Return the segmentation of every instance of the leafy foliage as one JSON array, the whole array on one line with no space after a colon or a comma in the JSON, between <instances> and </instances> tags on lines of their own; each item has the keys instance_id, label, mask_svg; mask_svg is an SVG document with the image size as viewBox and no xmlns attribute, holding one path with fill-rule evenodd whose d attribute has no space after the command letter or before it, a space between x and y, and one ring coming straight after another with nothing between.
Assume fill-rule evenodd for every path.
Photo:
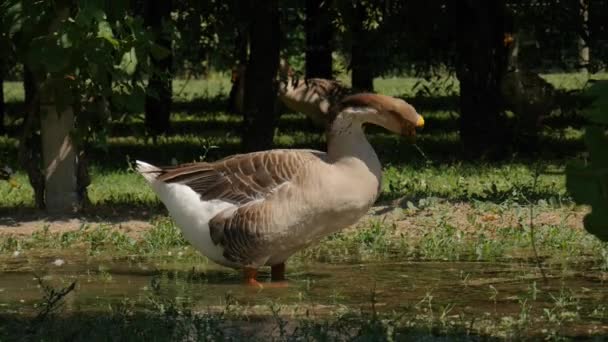
<instances>
[{"instance_id":1,"label":"leafy foliage","mask_svg":"<svg viewBox=\"0 0 608 342\"><path fill-rule=\"evenodd\" d=\"M604 241L608 241L608 149L608 135L606 134L608 127L608 81L601 81L592 86L589 90L590 94L596 96L596 100L586 114L591 124L585 129L585 141L589 154L589 161L573 163L567 167L567 187L577 203L591 205L593 211L584 218L585 227L588 231Z\"/></svg>"},{"instance_id":2,"label":"leafy foliage","mask_svg":"<svg viewBox=\"0 0 608 342\"><path fill-rule=\"evenodd\" d=\"M238 17L236 2L216 0L212 1L177 1L173 3L174 9L172 17L174 25L173 38L174 59L184 64L177 67L182 68L184 73L195 76L207 75L213 65L222 69L231 68L236 56L232 56L234 48L233 46L239 25L243 25L243 19Z\"/></svg>"},{"instance_id":3,"label":"leafy foliage","mask_svg":"<svg viewBox=\"0 0 608 342\"><path fill-rule=\"evenodd\" d=\"M110 111L100 107L102 99L107 99L118 112L141 112L144 106L145 92L143 81L134 81L132 76L136 69L141 73L153 74L148 57L161 58L169 53L166 49L153 43L153 36L145 29L142 18L132 16L127 8L128 2L114 1L101 1L47 2L10 0L2 4L2 26L7 35L3 44L9 46L18 61L28 66L33 72L40 88L50 92L58 107L73 106L77 114L77 131L74 137L79 141L91 139L97 144L105 142L104 125L109 122Z\"/></svg>"}]
</instances>

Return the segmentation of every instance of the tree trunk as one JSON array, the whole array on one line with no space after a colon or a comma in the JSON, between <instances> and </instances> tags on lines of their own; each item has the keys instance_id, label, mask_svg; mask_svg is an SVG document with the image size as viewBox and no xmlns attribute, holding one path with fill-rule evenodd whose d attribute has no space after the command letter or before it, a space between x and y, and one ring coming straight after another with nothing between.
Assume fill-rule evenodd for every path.
<instances>
[{"instance_id":1,"label":"tree trunk","mask_svg":"<svg viewBox=\"0 0 608 342\"><path fill-rule=\"evenodd\" d=\"M4 81L5 73L8 69L7 62L7 56L0 52L0 134L4 134L6 132L5 121L4 123L6 111L4 92Z\"/></svg>"},{"instance_id":2,"label":"tree trunk","mask_svg":"<svg viewBox=\"0 0 608 342\"><path fill-rule=\"evenodd\" d=\"M588 27L589 23L589 0L580 0L580 6L581 24L582 24L580 29L581 33L578 40L579 50L579 65L580 71L585 73L588 72L588 67L590 59L589 36L589 31Z\"/></svg>"},{"instance_id":3,"label":"tree trunk","mask_svg":"<svg viewBox=\"0 0 608 342\"><path fill-rule=\"evenodd\" d=\"M47 212L54 214L65 214L73 212L80 207L80 199L78 195L77 176L77 168L76 148L70 136L71 131L75 128L75 120L72 104L68 104L58 108L56 98L56 92L63 91L71 91L67 89L56 89L49 80L41 79L37 88L40 95L40 119L43 167L45 183L45 201ZM69 16L70 2L59 2L56 17L49 29L49 35L56 31L58 25Z\"/></svg>"},{"instance_id":4,"label":"tree trunk","mask_svg":"<svg viewBox=\"0 0 608 342\"><path fill-rule=\"evenodd\" d=\"M4 134L5 130L4 117L5 119L5 105L4 92L3 94L4 88L3 90L4 80L3 74L0 70L0 134Z\"/></svg>"},{"instance_id":5,"label":"tree trunk","mask_svg":"<svg viewBox=\"0 0 608 342\"><path fill-rule=\"evenodd\" d=\"M26 172L34 192L34 197L36 208L41 209L45 209L45 183L44 176L41 170L42 150L42 146L40 136L37 132L40 130L40 114L39 97L34 77L27 65L24 65L23 82L25 97L25 109L24 118L22 126L22 133L19 145L18 159L21 166Z\"/></svg>"},{"instance_id":6,"label":"tree trunk","mask_svg":"<svg viewBox=\"0 0 608 342\"><path fill-rule=\"evenodd\" d=\"M481 0L462 0L456 3L456 10L458 30L457 42L458 46L458 55L457 76L460 82L460 136L468 156L475 158L484 156L494 159L503 158L511 143L510 134L502 107L501 82L507 63L506 59L507 49L504 45L504 25L505 5L504 0L491 1Z\"/></svg>"},{"instance_id":7,"label":"tree trunk","mask_svg":"<svg viewBox=\"0 0 608 342\"><path fill-rule=\"evenodd\" d=\"M245 104L242 142L244 151L257 151L272 148L276 121L275 107L276 99L275 79L279 63L279 42L280 36L279 23L278 0L256 1L252 9L252 22L250 28L251 45L245 80Z\"/></svg>"},{"instance_id":8,"label":"tree trunk","mask_svg":"<svg viewBox=\"0 0 608 342\"><path fill-rule=\"evenodd\" d=\"M168 134L170 130L170 115L172 100L172 54L160 59L157 59L151 56L151 63L154 69L153 73L150 77L147 88L147 94L145 104L145 122L150 134L155 137L161 134ZM171 39L169 33L163 32L163 23L170 20L171 0L150 0L145 3L145 16L144 14L145 25L151 28L156 37L156 43L171 52Z\"/></svg>"},{"instance_id":9,"label":"tree trunk","mask_svg":"<svg viewBox=\"0 0 608 342\"><path fill-rule=\"evenodd\" d=\"M32 72L27 65L24 65L23 77L24 97L25 105L32 104L32 106L34 101L38 97L37 94L36 82L32 73Z\"/></svg>"},{"instance_id":10,"label":"tree trunk","mask_svg":"<svg viewBox=\"0 0 608 342\"><path fill-rule=\"evenodd\" d=\"M249 25L250 3L246 1L242 1L239 6L235 6L233 14L236 23L234 48L233 57L235 64L233 67L231 80L232 84L228 100L228 111L237 114L243 114L244 106L245 80L245 71L248 58L249 36Z\"/></svg>"},{"instance_id":11,"label":"tree trunk","mask_svg":"<svg viewBox=\"0 0 608 342\"><path fill-rule=\"evenodd\" d=\"M45 176L45 196L46 208L49 213L69 213L77 210L80 206L77 184L77 164L75 147L70 137L70 133L74 128L74 117L73 108L70 106L59 112L53 98L55 97L46 90L41 93L41 129L43 164L43 168Z\"/></svg>"},{"instance_id":12,"label":"tree trunk","mask_svg":"<svg viewBox=\"0 0 608 342\"><path fill-rule=\"evenodd\" d=\"M328 1L320 0L306 0L306 19L305 23L306 39L306 56L305 60L306 66L306 78L320 78L333 79L332 64L332 26Z\"/></svg>"},{"instance_id":13,"label":"tree trunk","mask_svg":"<svg viewBox=\"0 0 608 342\"><path fill-rule=\"evenodd\" d=\"M358 91L373 91L373 81L372 60L369 47L369 42L372 38L370 32L366 30L363 24L366 17L365 6L360 2L355 2L354 14L352 29L351 62L351 78L352 88Z\"/></svg>"}]
</instances>

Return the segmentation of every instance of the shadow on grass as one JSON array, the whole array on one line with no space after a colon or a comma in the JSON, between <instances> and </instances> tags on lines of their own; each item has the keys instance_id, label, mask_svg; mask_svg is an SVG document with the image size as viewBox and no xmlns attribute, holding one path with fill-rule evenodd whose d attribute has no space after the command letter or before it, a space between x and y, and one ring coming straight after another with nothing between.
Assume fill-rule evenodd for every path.
<instances>
[{"instance_id":1,"label":"shadow on grass","mask_svg":"<svg viewBox=\"0 0 608 342\"><path fill-rule=\"evenodd\" d=\"M46 223L58 223L65 222L65 226L71 225L92 224L103 224L120 225L134 220L148 222L160 215L167 215L168 213L165 207L159 201L149 202L139 202L126 199L113 199L102 203L88 206L83 210L76 214L70 215L49 215L46 211L35 208L18 205L13 207L9 206L0 206L0 226L8 228L21 226L30 223L37 226L31 228L38 228ZM78 222L68 223L75 218Z\"/></svg>"},{"instance_id":2,"label":"shadow on grass","mask_svg":"<svg viewBox=\"0 0 608 342\"><path fill-rule=\"evenodd\" d=\"M155 310L131 312L130 308L109 312L77 312L51 318L41 323L36 323L31 319L20 315L0 314L0 339L14 341L37 340L86 341L109 340L165 341L174 340L214 341L231 340L285 340L289 341L302 340L345 340L368 341L409 340L494 341L500 339L468 332L463 328L404 327L396 322L383 320L385 315L361 314L345 315L337 319L318 317L297 318L270 314L247 314L246 318L230 317L223 313L197 313L178 307L167 307L163 313Z\"/></svg>"},{"instance_id":3,"label":"shadow on grass","mask_svg":"<svg viewBox=\"0 0 608 342\"><path fill-rule=\"evenodd\" d=\"M408 327L398 319L389 315L370 313L345 314L338 318L310 316L303 318L269 314L248 314L244 317L231 317L224 312L194 312L186 308L167 306L163 310L131 311L135 308L124 305L111 312L76 312L50 318L38 324L33 319L17 314L0 314L0 339L10 341L50 340L55 341L128 341L180 341L184 340L201 341L247 340L324 341L402 341L406 340L419 341L502 341L506 339L491 336L492 331L488 331L484 334L469 330L466 324L472 325L475 321L465 322L455 325L436 322L418 322ZM580 334L564 331L558 337L568 339L601 341L608 337L601 334ZM523 339L544 339L541 332L529 332L515 335Z\"/></svg>"},{"instance_id":4,"label":"shadow on grass","mask_svg":"<svg viewBox=\"0 0 608 342\"><path fill-rule=\"evenodd\" d=\"M107 148L95 147L90 150L87 156L90 164L103 171L119 171L127 169L127 160L133 161L137 159L160 165L168 165L173 159L180 163L195 161L206 154L206 160L215 160L241 152L237 130L210 130L201 122L187 128L198 135L161 138L155 145L150 139L140 138L130 138L113 140ZM427 160L433 163L457 163L467 158L457 133L445 134L435 134L425 131L419 134L415 145L401 137L385 133L380 129L370 129L370 140L382 162L394 165L423 163ZM566 159L572 158L585 149L582 138L571 138L545 137L540 141L540 152L528 155L517 155L509 162L518 162L534 165L538 160L562 162ZM281 132L288 135L297 135L301 137L283 141L279 138L275 145L276 148L300 148L325 150L324 141L307 133L293 132ZM17 146L10 141L0 145L0 162L14 167L17 163ZM213 148L205 150L213 144Z\"/></svg>"},{"instance_id":5,"label":"shadow on grass","mask_svg":"<svg viewBox=\"0 0 608 342\"><path fill-rule=\"evenodd\" d=\"M208 98L202 97L197 97L187 101L174 100L172 104L172 112L182 112L192 114L200 114L212 112L227 112L229 107L228 102L228 98L224 96L217 96Z\"/></svg>"},{"instance_id":6,"label":"shadow on grass","mask_svg":"<svg viewBox=\"0 0 608 342\"><path fill-rule=\"evenodd\" d=\"M450 111L457 112L459 109L459 96L455 95L445 95L441 96L424 96L406 97L400 96L405 100L414 106L419 112L423 113L429 111Z\"/></svg>"},{"instance_id":7,"label":"shadow on grass","mask_svg":"<svg viewBox=\"0 0 608 342\"><path fill-rule=\"evenodd\" d=\"M122 171L126 169L128 160L139 159L165 166L175 160L180 163L194 161L206 154L206 160L214 160L240 152L240 116L225 113L225 97L215 97L210 99L198 98L188 102L174 102L174 112L187 113L186 117L177 114L172 124L172 135L166 138L160 138L155 145L151 139L141 138L145 130L144 123L137 120L129 122L116 122L111 124L110 134L113 138L106 148L94 147L89 151L87 156L91 165L103 171ZM381 128L371 126L368 130L371 142L383 163L392 165L409 164L424 166L425 162L438 163L456 163L466 158L458 136L458 126L457 115L439 111L454 111L457 107L458 98L454 96L441 96L439 97L416 97L409 100L420 108L422 113L428 110L427 125L420 133L415 147L399 137L387 133ZM318 138L322 130L313 125L305 116L289 114L281 117L278 126L278 132L281 137L276 139L276 148L309 148L325 150L323 140ZM557 138L552 136L542 139L540 153L526 156L516 156L515 160L532 165L538 160L548 161L563 160L571 157L584 150L584 144L580 138ZM0 140L0 162L15 167L17 163L17 147L12 139ZM585 122L577 117L556 117L547 121L553 125L562 127L570 124L581 125ZM9 122L14 122L23 108L23 103L7 103ZM7 136L15 139L18 135L19 125L9 124L7 128ZM212 144L215 148L205 151Z\"/></svg>"}]
</instances>

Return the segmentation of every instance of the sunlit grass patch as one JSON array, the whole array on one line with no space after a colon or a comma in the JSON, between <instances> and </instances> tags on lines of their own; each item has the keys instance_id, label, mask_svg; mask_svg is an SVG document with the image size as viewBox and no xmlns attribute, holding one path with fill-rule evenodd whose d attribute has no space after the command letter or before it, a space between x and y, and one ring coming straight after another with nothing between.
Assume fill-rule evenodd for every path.
<instances>
[{"instance_id":1,"label":"sunlit grass patch","mask_svg":"<svg viewBox=\"0 0 608 342\"><path fill-rule=\"evenodd\" d=\"M529 200L542 200L553 204L572 203L565 189L563 170L563 164L543 163L536 187L531 186L536 170L535 166L518 163L493 164L453 163L426 163L413 146L407 146L393 153L418 154L411 163L385 164L381 201L405 197L416 200L429 197L438 197L451 200L468 201L488 201L496 203L525 203ZM158 205L158 200L143 178L132 169L133 157L120 160L114 157L112 163L122 166L122 171L96 167L91 168L92 183L88 188L90 200L93 204L119 207L131 205ZM136 158L161 165L217 159L218 149L205 150L214 144L213 139L200 142L200 148L190 153L173 154L169 153L141 154ZM15 178L20 187L15 188L6 182L0 182L0 202L4 207L33 206L33 192L24 173L18 173ZM310 135L279 135L278 140L284 144L304 147L312 143ZM391 148L378 153L381 158L390 158ZM133 140L130 146L145 146ZM171 140L178 148L180 139Z\"/></svg>"},{"instance_id":2,"label":"sunlit grass patch","mask_svg":"<svg viewBox=\"0 0 608 342\"><path fill-rule=\"evenodd\" d=\"M23 102L25 97L24 92L23 83L15 81L4 81L3 84L4 98L7 103L16 102Z\"/></svg>"},{"instance_id":3,"label":"sunlit grass patch","mask_svg":"<svg viewBox=\"0 0 608 342\"><path fill-rule=\"evenodd\" d=\"M162 251L169 250L173 248L186 246L187 244L180 230L175 225L172 220L166 217L160 217L153 221L152 228L148 230L143 234L142 241L145 250L152 251Z\"/></svg>"},{"instance_id":4,"label":"sunlit grass patch","mask_svg":"<svg viewBox=\"0 0 608 342\"><path fill-rule=\"evenodd\" d=\"M0 181L0 206L13 207L31 207L34 205L33 192L28 179L23 173L18 173L13 176L14 185L4 181Z\"/></svg>"},{"instance_id":5,"label":"sunlit grass patch","mask_svg":"<svg viewBox=\"0 0 608 342\"><path fill-rule=\"evenodd\" d=\"M181 233L171 220L164 216L153 219L148 230L134 233L130 233L121 226L108 223L98 223L94 224L82 223L78 229L55 232L50 231L49 226L44 225L30 235L0 235L0 254L5 253L9 254L17 252L33 250L83 250L90 255L124 255L161 256L169 251L187 246Z\"/></svg>"},{"instance_id":6,"label":"sunlit grass patch","mask_svg":"<svg viewBox=\"0 0 608 342\"><path fill-rule=\"evenodd\" d=\"M212 74L207 79L191 79L187 80L183 79L173 80L173 97L174 101L188 102L198 98L211 98L225 95L229 93L231 88L230 75L226 74Z\"/></svg>"},{"instance_id":7,"label":"sunlit grass patch","mask_svg":"<svg viewBox=\"0 0 608 342\"><path fill-rule=\"evenodd\" d=\"M423 165L410 165L388 166L385 170L385 178L383 190L385 198L394 198L402 196L417 198L434 196L448 199L465 201L476 200L498 202L508 202L524 203L528 200L544 199L557 203L570 202L570 197L566 194L562 166L546 164L543 169L552 171L540 174L537 186L533 188L533 180L536 171L533 166L518 164L505 164L499 165L460 163L453 164L443 164L427 166Z\"/></svg>"},{"instance_id":8,"label":"sunlit grass patch","mask_svg":"<svg viewBox=\"0 0 608 342\"><path fill-rule=\"evenodd\" d=\"M535 241L541 256L548 263L574 264L583 260L592 261L603 269L608 269L608 245L603 244L580 228L569 226L569 213L564 207L562 217L554 217L557 207L547 204L537 205L534 228L530 227L529 208L515 204L484 204L454 213L449 212L453 205L429 199L412 204L408 203L404 209L395 208L392 214L383 218L373 218L365 219L355 227L330 236L322 241L298 253L290 260L297 263L310 261L333 262L344 262L382 260L426 260L465 261L530 260L534 257L531 245L531 228L535 231ZM169 251L189 246L172 220L164 216L159 216L150 222L149 228L132 232L121 225L83 223L79 229L53 233L45 226L32 234L19 236L0 235L0 254L8 255L19 250L42 250L84 248L90 254L104 254L108 253L149 256L163 256Z\"/></svg>"},{"instance_id":9,"label":"sunlit grass patch","mask_svg":"<svg viewBox=\"0 0 608 342\"><path fill-rule=\"evenodd\" d=\"M132 205L136 206L141 205L149 205L158 202L157 197L143 177L133 172L94 172L91 185L87 188L92 204L115 204Z\"/></svg>"},{"instance_id":10,"label":"sunlit grass patch","mask_svg":"<svg viewBox=\"0 0 608 342\"><path fill-rule=\"evenodd\" d=\"M608 79L608 73L603 72L590 75L585 73L561 73L543 74L542 77L557 88L567 90L579 89L585 86L589 79L600 80Z\"/></svg>"},{"instance_id":11,"label":"sunlit grass patch","mask_svg":"<svg viewBox=\"0 0 608 342\"><path fill-rule=\"evenodd\" d=\"M340 233L333 235L321 243L303 251L296 255L295 260L303 262L310 259L326 262L367 262L376 260L400 260L485 261L534 260L530 237L530 228L521 229L515 228L502 230L499 234L486 234L482 231L474 232L465 232L444 222L432 230L428 230L416 237L409 235L395 235L391 225L385 225L379 230L374 224L346 233ZM607 246L583 231L560 227L553 226L536 228L536 242L542 257L549 263L572 264L585 260L591 260L603 269L608 269Z\"/></svg>"}]
</instances>

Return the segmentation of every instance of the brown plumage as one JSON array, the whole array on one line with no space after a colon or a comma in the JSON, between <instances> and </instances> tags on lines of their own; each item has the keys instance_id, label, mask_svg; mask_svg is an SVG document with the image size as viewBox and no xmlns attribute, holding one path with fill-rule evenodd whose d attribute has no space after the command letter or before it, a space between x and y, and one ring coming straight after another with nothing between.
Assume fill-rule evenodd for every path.
<instances>
[{"instance_id":1,"label":"brown plumage","mask_svg":"<svg viewBox=\"0 0 608 342\"><path fill-rule=\"evenodd\" d=\"M157 180L169 183L180 183L186 185L199 194L202 200L220 199L236 204L243 204L263 198L281 184L291 180L304 164L319 158L312 150L308 153L303 153L287 150L274 150L269 151L235 155L210 163L205 162L185 164L173 167L165 167L158 174Z\"/></svg>"},{"instance_id":2,"label":"brown plumage","mask_svg":"<svg viewBox=\"0 0 608 342\"><path fill-rule=\"evenodd\" d=\"M334 107L345 97L352 94L352 90L337 81L317 78L303 79L289 79L280 83L278 97L288 108L294 111L302 113L312 119L314 123L322 127L328 127L329 123L330 108Z\"/></svg>"},{"instance_id":3,"label":"brown plumage","mask_svg":"<svg viewBox=\"0 0 608 342\"><path fill-rule=\"evenodd\" d=\"M264 152L236 155L211 163L195 163L163 168L158 172L157 180L167 183L178 183L188 186L197 193L202 201L219 200L226 201L239 206L231 215L218 214L208 223L213 242L223 246L225 258L232 262L243 263L255 259L254 251L264 247L262 243L266 240L261 232L271 226L272 213L267 202L261 201L268 198L283 185L291 184L302 187L300 175L305 174L307 165L322 161L323 154L316 151L296 150L274 150Z\"/></svg>"}]
</instances>

